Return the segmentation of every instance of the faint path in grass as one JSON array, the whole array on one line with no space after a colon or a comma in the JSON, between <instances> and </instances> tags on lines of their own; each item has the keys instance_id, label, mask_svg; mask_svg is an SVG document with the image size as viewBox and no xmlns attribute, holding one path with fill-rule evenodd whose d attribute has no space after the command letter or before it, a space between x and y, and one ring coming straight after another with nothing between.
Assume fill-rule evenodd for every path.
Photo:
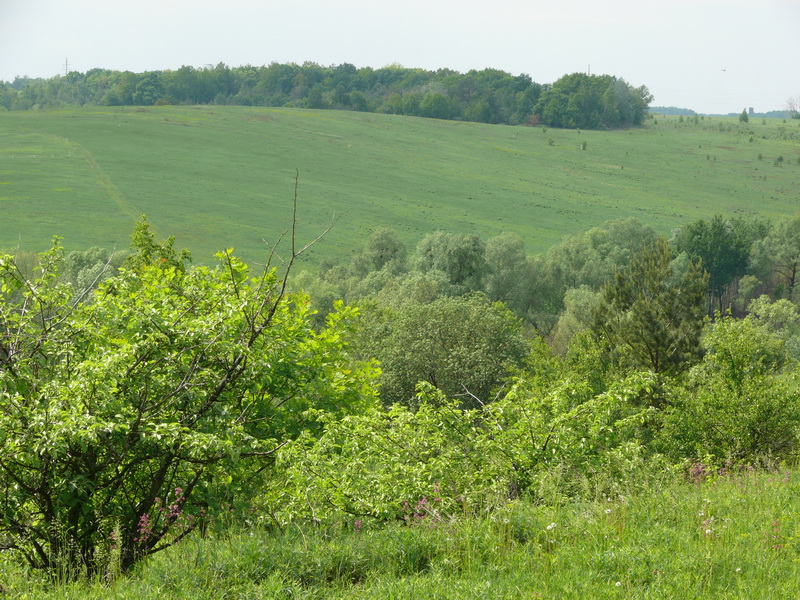
<instances>
[{"instance_id":1,"label":"faint path in grass","mask_svg":"<svg viewBox=\"0 0 800 600\"><path fill-rule=\"evenodd\" d=\"M70 139L69 143L73 145L80 152L95 175L100 184L123 212L134 221L140 217L141 213L129 202L125 198L118 188L114 184L110 177L104 172L88 149Z\"/></svg>"}]
</instances>

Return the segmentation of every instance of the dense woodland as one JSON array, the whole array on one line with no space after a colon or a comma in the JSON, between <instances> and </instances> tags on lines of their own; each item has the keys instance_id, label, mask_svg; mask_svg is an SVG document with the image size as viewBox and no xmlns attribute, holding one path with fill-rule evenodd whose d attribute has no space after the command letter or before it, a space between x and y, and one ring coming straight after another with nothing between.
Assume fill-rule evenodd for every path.
<instances>
[{"instance_id":1,"label":"dense woodland","mask_svg":"<svg viewBox=\"0 0 800 600\"><path fill-rule=\"evenodd\" d=\"M318 274L289 274L302 251L297 244L284 271L250 269L228 251L217 254L218 267L193 266L187 253L175 250L173 240L157 241L144 220L136 225L131 252L112 254L99 248L65 255L58 244L43 254L0 257L0 486L0 546L36 570L94 576L113 565L123 571L226 515L261 515L266 526L331 522L413 522L429 515L435 500L437 514L487 514L522 496L536 501L545 491L580 497L582 481L611 492L616 481L691 462L707 471L795 457L800 433L798 270L800 263L800 216L778 224L720 217L686 224L668 240L636 220L614 221L563 241L541 256L527 256L523 239L509 234L488 239L437 231L409 250L389 228L375 231L347 264L325 264Z\"/></svg>"},{"instance_id":2,"label":"dense woodland","mask_svg":"<svg viewBox=\"0 0 800 600\"><path fill-rule=\"evenodd\" d=\"M448 69L431 71L394 65L378 69L356 67L350 64L326 67L307 62L301 65L272 63L267 66L229 67L225 64L199 69L186 65L175 71L125 72L97 69L44 79L20 77L9 83L0 83L0 107L10 110L44 109L70 105L144 106L182 104L212 104L258 106L286 106L319 109L339 109L511 125L541 123L557 127L582 128L613 128L642 124L651 97L646 87L634 88L622 79L606 75L599 76L577 73L565 76L551 84L535 83L527 74L513 75L497 69L472 70L464 74Z\"/></svg>"}]
</instances>

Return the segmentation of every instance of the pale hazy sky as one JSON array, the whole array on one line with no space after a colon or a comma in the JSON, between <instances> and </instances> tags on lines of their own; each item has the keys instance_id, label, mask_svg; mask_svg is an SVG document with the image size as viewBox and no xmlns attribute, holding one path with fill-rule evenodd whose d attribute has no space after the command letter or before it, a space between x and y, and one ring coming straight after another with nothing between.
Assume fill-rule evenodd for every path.
<instances>
[{"instance_id":1,"label":"pale hazy sky","mask_svg":"<svg viewBox=\"0 0 800 600\"><path fill-rule=\"evenodd\" d=\"M427 69L450 68L462 72L490 67L516 74L527 73L538 83L551 83L565 74L579 71L620 76L633 86L646 85L655 97L654 106L679 106L702 112L729 113L752 107L758 112L784 109L788 98L800 94L800 0L511 0L440 2L433 0L262 0L0 0L0 80L11 81L17 76L48 77L63 73L66 58L71 69L84 72L94 67L136 71L176 69L183 65L198 67L223 62L230 66L312 61L324 65L347 63L377 68L394 63Z\"/></svg>"}]
</instances>

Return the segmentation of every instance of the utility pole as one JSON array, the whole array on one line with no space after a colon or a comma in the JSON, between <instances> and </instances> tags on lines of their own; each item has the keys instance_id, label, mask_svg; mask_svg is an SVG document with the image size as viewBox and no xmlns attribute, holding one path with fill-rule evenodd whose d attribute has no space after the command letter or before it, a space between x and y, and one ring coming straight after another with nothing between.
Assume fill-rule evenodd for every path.
<instances>
[{"instance_id":1,"label":"utility pole","mask_svg":"<svg viewBox=\"0 0 800 600\"><path fill-rule=\"evenodd\" d=\"M69 65L68 58L65 58L64 69L65 67L65 78L68 74L69 68Z\"/></svg>"}]
</instances>

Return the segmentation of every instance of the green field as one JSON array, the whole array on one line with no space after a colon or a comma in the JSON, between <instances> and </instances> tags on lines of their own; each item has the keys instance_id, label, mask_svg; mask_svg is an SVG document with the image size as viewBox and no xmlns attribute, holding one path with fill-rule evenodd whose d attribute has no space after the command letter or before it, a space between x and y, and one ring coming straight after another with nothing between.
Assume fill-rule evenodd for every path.
<instances>
[{"instance_id":1,"label":"green field","mask_svg":"<svg viewBox=\"0 0 800 600\"><path fill-rule=\"evenodd\" d=\"M175 235L177 246L192 249L196 262L209 262L214 251L232 245L248 262L263 259L267 247L290 225L295 172L300 171L298 235L303 242L319 234L336 216L336 226L309 256L312 262L324 257L346 258L375 227L388 224L410 244L437 228L489 237L509 230L523 235L530 253L539 253L563 238L610 219L633 216L665 233L689 221L718 214L778 218L800 211L800 122L756 119L745 125L732 118L707 117L697 122L660 116L641 129L613 131L579 131L452 122L379 114L275 108L213 107L96 108L0 113L0 249L44 250L53 235L61 235L68 250L95 246L126 248L135 217L145 212L159 235Z\"/></svg>"}]
</instances>

